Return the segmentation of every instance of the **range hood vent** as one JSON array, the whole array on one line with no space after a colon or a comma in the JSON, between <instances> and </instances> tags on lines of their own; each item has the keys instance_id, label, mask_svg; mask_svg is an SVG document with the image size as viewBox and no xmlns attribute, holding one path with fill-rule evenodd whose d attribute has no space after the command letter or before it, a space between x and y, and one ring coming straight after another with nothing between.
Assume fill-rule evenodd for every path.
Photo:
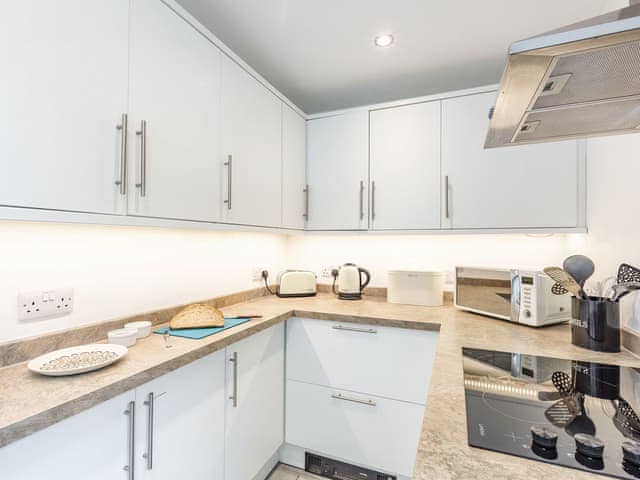
<instances>
[{"instance_id":1,"label":"range hood vent","mask_svg":"<svg viewBox=\"0 0 640 480\"><path fill-rule=\"evenodd\" d=\"M495 107L492 111L489 130L485 144L486 148L626 133L640 133L640 4L634 4L629 7L532 38L511 44L507 63L502 79Z\"/></svg>"}]
</instances>

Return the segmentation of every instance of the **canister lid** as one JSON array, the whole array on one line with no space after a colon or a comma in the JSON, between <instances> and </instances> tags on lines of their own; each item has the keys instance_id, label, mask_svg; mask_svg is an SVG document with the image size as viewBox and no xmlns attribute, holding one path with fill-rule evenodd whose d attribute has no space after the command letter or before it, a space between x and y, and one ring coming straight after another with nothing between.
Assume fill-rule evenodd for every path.
<instances>
[{"instance_id":1,"label":"canister lid","mask_svg":"<svg viewBox=\"0 0 640 480\"><path fill-rule=\"evenodd\" d=\"M389 270L388 273L390 275L400 275L434 277L442 276L444 272L436 270Z\"/></svg>"}]
</instances>

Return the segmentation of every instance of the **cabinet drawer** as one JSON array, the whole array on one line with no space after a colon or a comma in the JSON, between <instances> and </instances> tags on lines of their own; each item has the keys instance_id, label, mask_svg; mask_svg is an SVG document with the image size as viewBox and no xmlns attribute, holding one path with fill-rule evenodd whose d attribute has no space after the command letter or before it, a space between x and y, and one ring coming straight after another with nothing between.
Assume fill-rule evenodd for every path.
<instances>
[{"instance_id":1,"label":"cabinet drawer","mask_svg":"<svg viewBox=\"0 0 640 480\"><path fill-rule=\"evenodd\" d=\"M287 384L287 405L286 442L330 457L380 470L411 477L413 470L422 424L424 407L419 405L289 380Z\"/></svg>"},{"instance_id":2,"label":"cabinet drawer","mask_svg":"<svg viewBox=\"0 0 640 480\"><path fill-rule=\"evenodd\" d=\"M287 378L294 380L422 404L426 401L431 370L436 350L438 334L435 332L320 320L294 318L287 321Z\"/></svg>"}]
</instances>

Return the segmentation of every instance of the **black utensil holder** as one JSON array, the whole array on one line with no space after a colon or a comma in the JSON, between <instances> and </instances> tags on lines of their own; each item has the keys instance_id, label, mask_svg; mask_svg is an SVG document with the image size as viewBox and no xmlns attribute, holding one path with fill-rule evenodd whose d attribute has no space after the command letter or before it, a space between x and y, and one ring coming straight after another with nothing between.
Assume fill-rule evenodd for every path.
<instances>
[{"instance_id":1,"label":"black utensil holder","mask_svg":"<svg viewBox=\"0 0 640 480\"><path fill-rule=\"evenodd\" d=\"M571 330L572 344L584 348L596 351L611 352L620 352L620 319L619 304L608 299L597 297L591 297L584 299L572 297L572 309Z\"/></svg>"}]
</instances>

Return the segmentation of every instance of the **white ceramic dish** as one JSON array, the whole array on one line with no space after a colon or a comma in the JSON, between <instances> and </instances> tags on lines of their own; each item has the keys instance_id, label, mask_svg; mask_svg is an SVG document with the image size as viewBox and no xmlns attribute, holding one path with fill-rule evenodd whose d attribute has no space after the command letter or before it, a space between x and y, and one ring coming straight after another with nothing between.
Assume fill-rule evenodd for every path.
<instances>
[{"instance_id":1,"label":"white ceramic dish","mask_svg":"<svg viewBox=\"0 0 640 480\"><path fill-rule=\"evenodd\" d=\"M72 347L51 352L40 356L30 361L27 366L32 371L36 373L48 376L62 376L73 375L101 369L119 360L127 354L128 350L126 347L120 345L106 344L90 344Z\"/></svg>"},{"instance_id":2,"label":"white ceramic dish","mask_svg":"<svg viewBox=\"0 0 640 480\"><path fill-rule=\"evenodd\" d=\"M130 322L124 325L125 328L132 328L137 329L138 332L137 337L138 339L146 337L150 335L151 331L152 323L149 321L137 321L133 322Z\"/></svg>"},{"instance_id":3,"label":"white ceramic dish","mask_svg":"<svg viewBox=\"0 0 640 480\"><path fill-rule=\"evenodd\" d=\"M116 344L128 347L135 345L138 337L138 330L135 328L123 328L114 330L108 332L108 342L111 344Z\"/></svg>"}]
</instances>

